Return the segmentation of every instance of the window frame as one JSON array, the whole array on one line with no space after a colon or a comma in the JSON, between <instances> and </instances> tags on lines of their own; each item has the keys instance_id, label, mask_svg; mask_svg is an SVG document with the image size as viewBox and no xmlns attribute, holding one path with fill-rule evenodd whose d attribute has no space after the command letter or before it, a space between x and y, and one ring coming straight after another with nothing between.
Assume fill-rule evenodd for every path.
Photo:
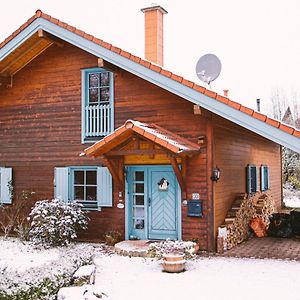
<instances>
[{"instance_id":1,"label":"window frame","mask_svg":"<svg viewBox=\"0 0 300 300\"><path fill-rule=\"evenodd\" d=\"M97 171L97 166L71 166L73 167L69 167L69 202L75 202L82 204L84 210L99 210L98 205L98 188L97 175L98 169ZM76 200L75 201L74 183L75 185L74 178L75 178L74 173L76 171L96 171L96 194L95 207L90 207L90 205L86 206L85 203L86 202L90 203L94 201L90 201L82 200L84 201Z\"/></svg>"},{"instance_id":2,"label":"window frame","mask_svg":"<svg viewBox=\"0 0 300 300\"><path fill-rule=\"evenodd\" d=\"M81 116L81 140L82 144L89 143L93 143L98 141L105 136L95 136L95 138L87 138L85 135L85 108L89 102L89 92L88 94L89 86L89 74L94 73L98 73L109 72L109 92L110 120L110 124L109 133L113 132L114 128L114 73L103 68L96 67L94 68L81 69L81 95L82 101L81 105L82 109Z\"/></svg>"},{"instance_id":3,"label":"window frame","mask_svg":"<svg viewBox=\"0 0 300 300\"><path fill-rule=\"evenodd\" d=\"M260 167L260 184L261 182L260 188L261 186L261 191L268 191L270 188L270 169L268 165L262 164ZM267 177L266 177L264 172L265 168L267 171ZM265 185L265 181L267 178L267 185Z\"/></svg>"}]
</instances>

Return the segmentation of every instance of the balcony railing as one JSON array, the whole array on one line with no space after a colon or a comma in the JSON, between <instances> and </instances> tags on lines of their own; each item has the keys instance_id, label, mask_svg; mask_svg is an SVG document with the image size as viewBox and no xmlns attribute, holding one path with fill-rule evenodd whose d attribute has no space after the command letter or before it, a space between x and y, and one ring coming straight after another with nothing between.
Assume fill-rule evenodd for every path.
<instances>
[{"instance_id":1,"label":"balcony railing","mask_svg":"<svg viewBox=\"0 0 300 300\"><path fill-rule=\"evenodd\" d=\"M85 137L92 137L105 136L111 133L111 109L109 104L102 104L100 105L90 105L85 107Z\"/></svg>"}]
</instances>

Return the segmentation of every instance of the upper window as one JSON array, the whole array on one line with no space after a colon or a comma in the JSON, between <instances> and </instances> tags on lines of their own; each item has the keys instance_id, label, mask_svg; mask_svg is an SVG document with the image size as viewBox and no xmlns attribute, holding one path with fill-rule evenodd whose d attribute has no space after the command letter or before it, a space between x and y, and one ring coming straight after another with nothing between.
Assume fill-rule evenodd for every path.
<instances>
[{"instance_id":1,"label":"upper window","mask_svg":"<svg viewBox=\"0 0 300 300\"><path fill-rule=\"evenodd\" d=\"M82 105L82 141L96 141L112 132L114 128L113 113L113 75L112 73L100 68L93 69L82 70L82 94L83 98Z\"/></svg>"},{"instance_id":2,"label":"upper window","mask_svg":"<svg viewBox=\"0 0 300 300\"><path fill-rule=\"evenodd\" d=\"M257 190L258 192L258 184L257 167L254 165L248 165L247 168L247 192L248 194L255 193Z\"/></svg>"},{"instance_id":3,"label":"upper window","mask_svg":"<svg viewBox=\"0 0 300 300\"><path fill-rule=\"evenodd\" d=\"M261 191L265 191L269 189L270 188L269 177L269 167L265 165L261 165Z\"/></svg>"}]
</instances>

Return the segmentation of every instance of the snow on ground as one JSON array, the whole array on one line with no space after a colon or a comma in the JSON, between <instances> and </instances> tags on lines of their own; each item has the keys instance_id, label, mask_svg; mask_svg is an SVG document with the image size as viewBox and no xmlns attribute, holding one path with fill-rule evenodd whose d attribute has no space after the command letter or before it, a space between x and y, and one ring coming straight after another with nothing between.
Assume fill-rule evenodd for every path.
<instances>
[{"instance_id":1,"label":"snow on ground","mask_svg":"<svg viewBox=\"0 0 300 300\"><path fill-rule=\"evenodd\" d=\"M293 189L290 185L286 184L285 183L285 187L283 190L283 201L286 207L293 208L300 208L300 190Z\"/></svg>"},{"instance_id":2,"label":"snow on ground","mask_svg":"<svg viewBox=\"0 0 300 300\"><path fill-rule=\"evenodd\" d=\"M62 286L69 283L72 276L79 267L84 264L90 263L95 250L91 245L85 244L72 244L67 247L60 247L49 249L37 249L27 241L23 243L17 239L0 237L0 299L9 299L29 299L29 294L32 299L48 299L46 300L56 299L56 290Z\"/></svg>"},{"instance_id":3,"label":"snow on ground","mask_svg":"<svg viewBox=\"0 0 300 300\"><path fill-rule=\"evenodd\" d=\"M49 265L53 261L58 260L59 256L59 249L55 248L44 250L35 249L28 243L22 243L16 239L12 238L8 238L6 239L0 238L0 244L1 242L0 251L0 269L13 270L17 270L21 272L25 271L31 268L38 267L42 265Z\"/></svg>"},{"instance_id":4,"label":"snow on ground","mask_svg":"<svg viewBox=\"0 0 300 300\"><path fill-rule=\"evenodd\" d=\"M299 293L300 279L300 262L265 260L244 259L224 258L217 257L209 258L201 258L187 263L187 271L179 274L171 274L163 272L159 261L151 259L122 257L117 255L107 256L101 254L96 257L95 261L97 268L96 283L109 297L104 299L122 300L126 299L135 300L173 299L172 300L192 299L215 300L237 300L270 299L274 300L291 299L300 299Z\"/></svg>"}]
</instances>

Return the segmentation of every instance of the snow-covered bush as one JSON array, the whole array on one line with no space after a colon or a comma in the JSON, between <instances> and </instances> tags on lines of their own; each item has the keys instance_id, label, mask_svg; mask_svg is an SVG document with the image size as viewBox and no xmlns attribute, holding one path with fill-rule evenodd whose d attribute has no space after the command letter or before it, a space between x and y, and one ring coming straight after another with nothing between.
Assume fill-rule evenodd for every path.
<instances>
[{"instance_id":1,"label":"snow-covered bush","mask_svg":"<svg viewBox=\"0 0 300 300\"><path fill-rule=\"evenodd\" d=\"M94 247L84 244L72 245L62 248L36 249L29 243L19 241L15 239L5 239L0 238L0 300L52 300L56 299L57 292L61 287L70 285L74 273L80 266L91 263L94 252Z\"/></svg>"},{"instance_id":2,"label":"snow-covered bush","mask_svg":"<svg viewBox=\"0 0 300 300\"><path fill-rule=\"evenodd\" d=\"M148 253L151 257L153 257L162 258L163 254L168 254L172 253L181 254L185 254L186 258L192 258L195 254L197 251L197 245L195 242L189 241L177 241L167 240L165 241L152 243L149 248Z\"/></svg>"},{"instance_id":3,"label":"snow-covered bush","mask_svg":"<svg viewBox=\"0 0 300 300\"><path fill-rule=\"evenodd\" d=\"M65 203L59 199L54 199L50 201L46 200L36 202L36 203L29 215L29 218L31 222L31 227L29 233L30 241L37 245L41 245L45 247L58 246L63 246L69 244L69 242L77 237L77 231L80 229L87 229L87 223L88 219L85 214L81 209L81 205L75 202L71 203Z\"/></svg>"},{"instance_id":4,"label":"snow-covered bush","mask_svg":"<svg viewBox=\"0 0 300 300\"><path fill-rule=\"evenodd\" d=\"M283 202L285 206L285 207L292 208L300 208L300 190L295 189L293 185L291 183L287 182L284 184L283 193Z\"/></svg>"},{"instance_id":5,"label":"snow-covered bush","mask_svg":"<svg viewBox=\"0 0 300 300\"><path fill-rule=\"evenodd\" d=\"M283 147L282 155L283 165L283 170L284 182L288 181L294 184L295 182L299 186L295 188L300 188L299 184L300 178L300 154L293 151L287 148Z\"/></svg>"}]
</instances>

